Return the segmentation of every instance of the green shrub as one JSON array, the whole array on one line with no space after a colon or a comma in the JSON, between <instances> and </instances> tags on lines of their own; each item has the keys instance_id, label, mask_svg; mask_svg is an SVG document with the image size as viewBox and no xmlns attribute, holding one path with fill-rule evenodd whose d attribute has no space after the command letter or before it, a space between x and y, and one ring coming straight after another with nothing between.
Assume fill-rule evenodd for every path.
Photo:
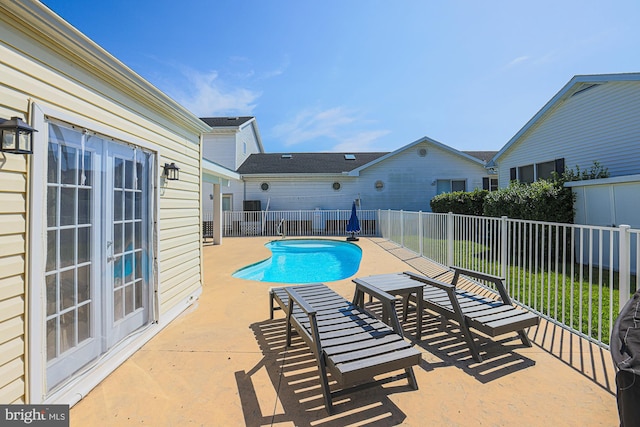
<instances>
[{"instance_id":1,"label":"green shrub","mask_svg":"<svg viewBox=\"0 0 640 427\"><path fill-rule=\"evenodd\" d=\"M561 181L551 181L542 180L529 184L523 184L514 181L506 188L490 193L485 197L483 215L494 217L506 216L510 218L551 222L573 223L574 215L574 196L570 188L563 187Z\"/></svg>"},{"instance_id":2,"label":"green shrub","mask_svg":"<svg viewBox=\"0 0 640 427\"><path fill-rule=\"evenodd\" d=\"M483 206L486 195L490 192L486 190L481 190L477 189L472 192L461 192L443 193L438 195L431 199L430 204L432 212L441 213L446 213L451 212L457 214L483 216Z\"/></svg>"},{"instance_id":3,"label":"green shrub","mask_svg":"<svg viewBox=\"0 0 640 427\"><path fill-rule=\"evenodd\" d=\"M580 170L580 166L576 165L575 169L566 169L565 171L559 179L560 181L565 182L584 180L598 179L607 178L610 176L608 169L602 166L598 161L594 161L592 166L588 169Z\"/></svg>"}]
</instances>

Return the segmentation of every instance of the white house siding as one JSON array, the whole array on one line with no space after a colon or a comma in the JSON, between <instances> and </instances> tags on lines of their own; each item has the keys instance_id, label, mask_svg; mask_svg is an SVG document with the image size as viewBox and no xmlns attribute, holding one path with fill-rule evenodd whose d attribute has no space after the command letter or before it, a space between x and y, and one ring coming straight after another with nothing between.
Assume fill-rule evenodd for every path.
<instances>
[{"instance_id":1,"label":"white house siding","mask_svg":"<svg viewBox=\"0 0 640 427\"><path fill-rule=\"evenodd\" d=\"M362 171L359 179L364 209L399 209L430 212L430 201L436 194L436 180L466 180L466 191L471 191L477 188L482 188L482 178L487 176L485 168L481 165L455 153L427 143L423 143L409 148ZM382 190L377 190L374 185L379 179L384 185ZM421 148L427 148L427 156L421 157L418 153Z\"/></svg>"},{"instance_id":2,"label":"white house siding","mask_svg":"<svg viewBox=\"0 0 640 427\"><path fill-rule=\"evenodd\" d=\"M360 188L356 178L343 176L326 176L322 177L312 176L265 176L245 178L246 200L261 200L261 210L265 210L268 204L270 210L299 210L330 209L350 209L352 203L358 196ZM342 185L339 191L332 188L334 182L338 182ZM261 183L269 183L269 189L265 192L261 188Z\"/></svg>"},{"instance_id":3,"label":"white house siding","mask_svg":"<svg viewBox=\"0 0 640 427\"><path fill-rule=\"evenodd\" d=\"M38 2L2 2L0 13L0 118L17 115L39 124L35 140L35 154L29 157L32 169L23 156L7 155L7 162L0 161L0 403L44 401L46 397L40 382L45 370L40 343L44 328L42 313L45 308L33 304L43 301L43 245L46 235L43 224L44 198L34 197L46 193L42 170L46 169L47 122L49 118L85 128L122 142L136 145L156 153L155 176L157 183L158 244L157 252L158 321L164 325L167 313L183 309L201 288L200 189L201 162L200 135L207 128L201 121L145 82ZM165 162L175 162L180 168L180 181L165 182L159 177ZM32 232L33 250L28 250L27 233L29 229L40 230L42 236ZM28 357L30 369L31 387L25 386L25 361ZM30 321L25 329L25 305L29 305ZM25 343L32 343L34 347L25 352ZM28 191L27 182L30 178L34 182ZM32 214L26 212L30 203Z\"/></svg>"},{"instance_id":4,"label":"white house siding","mask_svg":"<svg viewBox=\"0 0 640 427\"><path fill-rule=\"evenodd\" d=\"M203 146L202 150L204 158L213 161L218 164L232 170L236 170L236 141L235 132L231 133L208 132L203 135Z\"/></svg>"},{"instance_id":5,"label":"white house siding","mask_svg":"<svg viewBox=\"0 0 640 427\"><path fill-rule=\"evenodd\" d=\"M319 176L306 175L294 176L245 176L246 200L260 200L263 210L268 202L270 210L325 209L350 209L352 202L356 199L360 199L360 209L396 209L430 211L430 201L436 194L435 181L442 179L465 180L467 191L482 187L482 178L487 176L485 168L480 164L457 154L452 150L448 150L426 143L410 146L404 150L362 170L359 176L343 175ZM269 191L262 191L259 186L264 182L269 183ZM377 190L374 185L378 180L384 183L382 190ZM427 148L427 156L421 157L418 153L421 148ZM334 182L340 183L340 190L336 191L331 187Z\"/></svg>"},{"instance_id":6,"label":"white house siding","mask_svg":"<svg viewBox=\"0 0 640 427\"><path fill-rule=\"evenodd\" d=\"M251 154L260 152L260 148L258 145L258 136L253 125L255 119L252 120L244 124L237 136L236 153L235 166L230 168L235 171L249 156ZM246 151L244 150L246 145Z\"/></svg>"},{"instance_id":7,"label":"white house siding","mask_svg":"<svg viewBox=\"0 0 640 427\"><path fill-rule=\"evenodd\" d=\"M259 137L254 126L255 118L246 122L241 129L214 129L203 136L203 157L234 171L253 153L261 152L258 142ZM232 195L232 210L239 211L243 209L244 189L243 182L232 180L229 185L221 188L221 194ZM209 196L214 194L213 184L204 183L202 197L203 213L206 219L213 214L213 202Z\"/></svg>"},{"instance_id":8,"label":"white house siding","mask_svg":"<svg viewBox=\"0 0 640 427\"><path fill-rule=\"evenodd\" d=\"M500 188L507 186L510 180L510 168L549 161L559 158L565 158L565 167L573 169L578 165L583 170L591 167L595 160L608 169L612 177L628 175L640 173L640 119L640 82L619 82L611 81L586 90L559 102L554 109L536 123L498 159L499 179Z\"/></svg>"}]
</instances>

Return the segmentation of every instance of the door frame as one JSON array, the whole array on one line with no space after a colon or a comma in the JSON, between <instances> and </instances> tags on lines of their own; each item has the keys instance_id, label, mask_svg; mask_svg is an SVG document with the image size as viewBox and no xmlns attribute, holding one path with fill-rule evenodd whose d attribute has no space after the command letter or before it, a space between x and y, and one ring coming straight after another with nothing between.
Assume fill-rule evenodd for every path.
<instances>
[{"instance_id":1,"label":"door frame","mask_svg":"<svg viewBox=\"0 0 640 427\"><path fill-rule=\"evenodd\" d=\"M33 135L35 149L32 156L27 156L29 164L28 184L30 196L27 201L27 213L26 220L28 224L26 282L25 297L26 301L25 332L26 353L25 366L26 400L31 404L50 402L56 402L58 396L64 395L73 387L77 387L74 380L52 392L47 392L46 379L47 369L46 340L46 289L44 278L46 259L46 246L40 243L46 239L47 227L46 208L47 184L46 173L47 169L48 121L60 122L80 129L84 128L126 144L137 146L153 153L154 160L150 163L150 174L153 184L151 198L150 220L152 224L150 243L152 249L150 270L152 275L150 282L151 303L148 326L157 323L159 314L159 283L158 266L159 262L158 233L160 174L160 147L135 136L45 104L33 103L30 112L33 126L40 131ZM88 376L96 370L105 370L110 371L129 357L121 353L125 350L119 344L105 353L98 363L78 374ZM103 377L98 375L90 380L98 383ZM94 387L90 385L86 389Z\"/></svg>"}]
</instances>

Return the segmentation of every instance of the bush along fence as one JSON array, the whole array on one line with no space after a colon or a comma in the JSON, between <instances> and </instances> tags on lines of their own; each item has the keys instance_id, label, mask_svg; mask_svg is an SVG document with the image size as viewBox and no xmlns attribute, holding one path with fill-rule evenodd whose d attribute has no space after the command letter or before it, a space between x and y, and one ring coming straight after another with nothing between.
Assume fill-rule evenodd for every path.
<instances>
[{"instance_id":1,"label":"bush along fence","mask_svg":"<svg viewBox=\"0 0 640 427\"><path fill-rule=\"evenodd\" d=\"M632 229L628 226L608 227L582 225L454 214L395 211L388 210L379 213L379 227L382 237L446 266L456 266L505 277L511 297L518 303L606 348L608 344L612 327L619 310L636 290L638 265L640 265L640 230Z\"/></svg>"}]
</instances>

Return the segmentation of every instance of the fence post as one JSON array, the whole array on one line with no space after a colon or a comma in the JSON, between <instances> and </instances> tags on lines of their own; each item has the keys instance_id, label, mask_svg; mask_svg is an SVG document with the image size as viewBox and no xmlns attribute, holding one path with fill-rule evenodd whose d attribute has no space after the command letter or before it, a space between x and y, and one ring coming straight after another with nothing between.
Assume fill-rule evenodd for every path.
<instances>
[{"instance_id":1,"label":"fence post","mask_svg":"<svg viewBox=\"0 0 640 427\"><path fill-rule=\"evenodd\" d=\"M500 253L501 275L503 278L507 279L507 274L508 268L507 264L508 260L508 216L501 216L501 234Z\"/></svg>"},{"instance_id":2,"label":"fence post","mask_svg":"<svg viewBox=\"0 0 640 427\"><path fill-rule=\"evenodd\" d=\"M419 253L420 256L423 256L423 226L422 215L422 211L418 211L418 233Z\"/></svg>"},{"instance_id":3,"label":"fence post","mask_svg":"<svg viewBox=\"0 0 640 427\"><path fill-rule=\"evenodd\" d=\"M623 307L630 298L630 248L629 229L632 228L628 225L620 225L619 228L619 310ZM617 314L619 313L612 313L612 316Z\"/></svg>"},{"instance_id":4,"label":"fence post","mask_svg":"<svg viewBox=\"0 0 640 427\"><path fill-rule=\"evenodd\" d=\"M400 210L400 241L401 239L400 243L401 247L404 247L404 211L402 210Z\"/></svg>"},{"instance_id":5,"label":"fence post","mask_svg":"<svg viewBox=\"0 0 640 427\"><path fill-rule=\"evenodd\" d=\"M448 212L447 217L446 229L447 231L447 265L450 267L454 265L454 217L452 212Z\"/></svg>"},{"instance_id":6,"label":"fence post","mask_svg":"<svg viewBox=\"0 0 640 427\"><path fill-rule=\"evenodd\" d=\"M390 240L391 240L391 211L392 210L388 209L387 214L387 239Z\"/></svg>"}]
</instances>

